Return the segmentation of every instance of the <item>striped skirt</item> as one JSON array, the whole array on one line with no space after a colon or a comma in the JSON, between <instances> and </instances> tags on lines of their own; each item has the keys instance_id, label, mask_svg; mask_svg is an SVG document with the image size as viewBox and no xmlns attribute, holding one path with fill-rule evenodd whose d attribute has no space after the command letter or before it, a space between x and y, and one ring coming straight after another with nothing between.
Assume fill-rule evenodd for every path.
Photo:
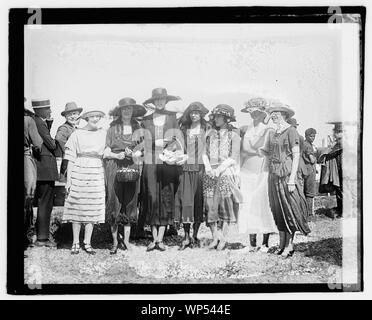
<instances>
[{"instance_id":1,"label":"striped skirt","mask_svg":"<svg viewBox=\"0 0 372 320\"><path fill-rule=\"evenodd\" d=\"M65 202L62 222L88 223L105 223L105 194L104 171L101 159L97 158L82 157L78 157L72 167L70 191Z\"/></svg>"}]
</instances>

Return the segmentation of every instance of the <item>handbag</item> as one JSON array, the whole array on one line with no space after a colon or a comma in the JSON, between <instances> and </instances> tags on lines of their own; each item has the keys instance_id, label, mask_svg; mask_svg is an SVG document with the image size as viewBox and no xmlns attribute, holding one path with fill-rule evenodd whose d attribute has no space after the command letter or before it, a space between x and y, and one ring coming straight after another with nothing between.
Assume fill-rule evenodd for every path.
<instances>
[{"instance_id":1,"label":"handbag","mask_svg":"<svg viewBox=\"0 0 372 320\"><path fill-rule=\"evenodd\" d=\"M138 180L140 175L139 169L127 167L120 167L119 169L118 167L116 174L116 178L118 182L134 182Z\"/></svg>"}]
</instances>

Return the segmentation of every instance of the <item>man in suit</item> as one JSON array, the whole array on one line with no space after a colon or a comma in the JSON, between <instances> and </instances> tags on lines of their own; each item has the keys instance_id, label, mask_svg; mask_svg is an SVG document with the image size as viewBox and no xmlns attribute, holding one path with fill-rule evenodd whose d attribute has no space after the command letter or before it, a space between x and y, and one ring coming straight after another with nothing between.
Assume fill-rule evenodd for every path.
<instances>
[{"instance_id":1,"label":"man in suit","mask_svg":"<svg viewBox=\"0 0 372 320\"><path fill-rule=\"evenodd\" d=\"M36 154L40 153L43 141L38 132L34 119L34 114L30 110L26 109L26 100L24 97L24 233L25 247L29 246L29 235L33 234L33 205L32 207L37 181L37 170L35 158Z\"/></svg>"},{"instance_id":2,"label":"man in suit","mask_svg":"<svg viewBox=\"0 0 372 320\"><path fill-rule=\"evenodd\" d=\"M37 241L35 242L35 246L42 246L53 247L57 246L54 242L49 240L49 229L51 213L53 208L54 189L55 181L59 179L56 160L56 156L59 149L58 144L50 135L50 129L52 121L51 116L50 100L32 100L32 104L35 114L35 121L39 134L43 141L40 154L37 158L37 177L36 198L38 202L37 220L36 223Z\"/></svg>"}]
</instances>

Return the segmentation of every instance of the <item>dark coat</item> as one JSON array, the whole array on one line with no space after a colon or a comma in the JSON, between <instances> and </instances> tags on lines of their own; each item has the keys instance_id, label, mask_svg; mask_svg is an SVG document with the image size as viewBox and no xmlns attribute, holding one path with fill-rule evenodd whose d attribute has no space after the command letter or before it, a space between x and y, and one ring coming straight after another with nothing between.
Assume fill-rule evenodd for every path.
<instances>
[{"instance_id":1,"label":"dark coat","mask_svg":"<svg viewBox=\"0 0 372 320\"><path fill-rule=\"evenodd\" d=\"M55 140L57 140L64 154L65 146L66 143L68 139L75 130L75 127L71 124L67 122L66 122L60 126L57 130L55 138Z\"/></svg>"},{"instance_id":2,"label":"dark coat","mask_svg":"<svg viewBox=\"0 0 372 320\"><path fill-rule=\"evenodd\" d=\"M59 148L57 142L51 137L49 128L45 122L39 117L35 115L35 121L39 134L42 138L43 142L40 154L36 159L37 167L37 181L55 181L59 179L56 160L56 154Z\"/></svg>"}]
</instances>

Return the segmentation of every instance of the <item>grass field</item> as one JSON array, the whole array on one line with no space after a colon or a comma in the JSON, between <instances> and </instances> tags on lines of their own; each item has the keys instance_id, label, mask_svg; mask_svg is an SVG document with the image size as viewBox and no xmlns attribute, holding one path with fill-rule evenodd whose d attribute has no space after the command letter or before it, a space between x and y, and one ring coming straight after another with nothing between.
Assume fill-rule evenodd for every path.
<instances>
[{"instance_id":1,"label":"grass field","mask_svg":"<svg viewBox=\"0 0 372 320\"><path fill-rule=\"evenodd\" d=\"M93 235L92 245L98 250L96 256L90 256L82 251L75 257L70 254L71 239L63 240L58 249L40 248L33 247L26 250L25 267L25 283L57 284L102 283L327 283L330 277L342 268L342 236L341 231L342 219L331 219L318 214L310 218L310 225L312 232L307 236L297 235L295 239L295 255L291 258L287 259L271 254L258 252L250 253L240 250L247 245L248 235L238 235L233 226L230 231L227 250L219 252L205 248L211 240L210 230L203 224L198 235L203 247L178 251L178 247L182 239L182 230L179 231L179 235L166 238L167 251L163 252L158 251L146 252L146 247L151 239L145 239L134 242L134 250L131 252L119 250L117 255L111 256L109 250L111 240L107 226L96 228ZM325 197L316 201L316 212L323 212L334 205L334 199ZM57 229L60 212L56 207L52 229ZM278 234L270 236L270 247L278 244ZM67 224L64 228L70 228Z\"/></svg>"}]
</instances>

